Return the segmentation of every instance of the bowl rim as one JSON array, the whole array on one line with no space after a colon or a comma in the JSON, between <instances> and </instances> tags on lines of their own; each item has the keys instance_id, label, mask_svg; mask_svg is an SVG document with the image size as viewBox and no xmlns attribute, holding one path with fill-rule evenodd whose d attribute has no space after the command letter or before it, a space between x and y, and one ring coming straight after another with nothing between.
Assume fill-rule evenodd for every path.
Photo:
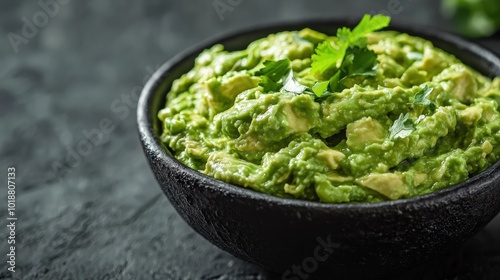
<instances>
[{"instance_id":1,"label":"bowl rim","mask_svg":"<svg viewBox=\"0 0 500 280\"><path fill-rule=\"evenodd\" d=\"M384 209L388 207L409 208L422 204L438 201L446 202L457 197L468 196L480 191L494 182L500 180L500 160L485 170L463 182L426 194L408 198L378 202L369 202L329 203L279 197L256 191L252 189L231 184L214 178L204 174L185 165L164 150L163 145L154 131L151 111L155 93L162 84L169 71L185 60L197 55L202 51L220 42L269 30L295 30L316 24L320 24L336 26L352 26L358 22L350 18L320 18L294 21L285 21L274 23L256 25L214 35L191 46L180 52L164 63L149 79L142 90L137 107L137 120L140 139L145 153L153 155L156 159L164 162L166 166L171 166L183 174L187 174L196 180L203 183L203 188L216 192L227 194L232 194L237 197L266 202L278 205L300 208L312 208L324 210L350 210L369 209L373 210ZM487 61L496 66L500 69L500 56L484 46L435 27L430 27L423 25L409 25L396 22L391 24L386 30L395 30L415 36L421 36L439 38L442 42L451 43L457 47L470 53L482 60Z\"/></svg>"}]
</instances>

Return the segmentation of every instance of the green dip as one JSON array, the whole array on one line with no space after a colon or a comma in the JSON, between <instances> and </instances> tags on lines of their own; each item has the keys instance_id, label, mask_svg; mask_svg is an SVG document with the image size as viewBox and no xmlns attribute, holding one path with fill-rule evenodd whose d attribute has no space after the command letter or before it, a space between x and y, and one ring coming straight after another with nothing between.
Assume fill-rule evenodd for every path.
<instances>
[{"instance_id":1,"label":"green dip","mask_svg":"<svg viewBox=\"0 0 500 280\"><path fill-rule=\"evenodd\" d=\"M220 180L275 196L333 203L356 202L374 202L407 198L436 191L463 181L489 167L500 158L500 77L491 80L465 65L452 55L434 47L432 43L423 39L391 31L373 32L366 35L366 48L376 54L377 63L372 72L348 76L325 94L320 90L315 94L311 89L321 87L320 82L328 81L335 69L319 73L311 73L312 57L318 44L330 38L334 47L336 38L308 29L299 31L281 32L253 42L246 49L238 51L225 51L223 45L216 45L202 52L196 60L194 68L174 82L168 95L166 106L158 115L163 124L162 140L177 159L189 167ZM299 86L300 92L283 88L271 91L265 90L262 72L266 61L283 61L287 58L294 77L292 85Z\"/></svg>"}]
</instances>

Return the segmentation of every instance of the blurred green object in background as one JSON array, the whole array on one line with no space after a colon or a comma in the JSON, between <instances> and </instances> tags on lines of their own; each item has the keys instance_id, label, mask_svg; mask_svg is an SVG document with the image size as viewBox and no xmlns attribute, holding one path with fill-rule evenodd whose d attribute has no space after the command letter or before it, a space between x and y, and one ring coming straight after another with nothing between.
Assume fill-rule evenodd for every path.
<instances>
[{"instance_id":1,"label":"blurred green object in background","mask_svg":"<svg viewBox=\"0 0 500 280\"><path fill-rule=\"evenodd\" d=\"M483 37L490 36L500 29L500 0L442 0L442 10L443 14L454 22L459 32L468 37Z\"/></svg>"}]
</instances>

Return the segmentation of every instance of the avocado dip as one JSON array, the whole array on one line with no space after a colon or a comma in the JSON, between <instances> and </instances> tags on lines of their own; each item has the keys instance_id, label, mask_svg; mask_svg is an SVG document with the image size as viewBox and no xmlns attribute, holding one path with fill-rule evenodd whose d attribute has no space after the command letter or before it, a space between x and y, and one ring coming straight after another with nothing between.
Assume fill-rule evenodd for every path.
<instances>
[{"instance_id":1,"label":"avocado dip","mask_svg":"<svg viewBox=\"0 0 500 280\"><path fill-rule=\"evenodd\" d=\"M433 192L461 182L493 165L500 158L500 78L490 79L470 68L453 56L435 47L428 40L392 31L379 31L389 25L390 17L366 15L354 29L340 28L334 37L307 28L299 31L284 31L253 42L244 50L226 51L221 44L204 51L196 58L194 68L175 81L167 95L166 107L157 114L163 125L161 140L179 161L196 170L220 180L275 196L331 203L362 202L375 202L412 197Z\"/></svg>"}]
</instances>

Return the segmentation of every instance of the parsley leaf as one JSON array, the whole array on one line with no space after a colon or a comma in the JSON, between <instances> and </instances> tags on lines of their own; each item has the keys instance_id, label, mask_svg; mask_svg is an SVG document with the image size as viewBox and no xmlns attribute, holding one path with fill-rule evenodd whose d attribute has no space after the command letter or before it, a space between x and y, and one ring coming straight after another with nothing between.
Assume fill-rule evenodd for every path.
<instances>
[{"instance_id":1,"label":"parsley leaf","mask_svg":"<svg viewBox=\"0 0 500 280\"><path fill-rule=\"evenodd\" d=\"M337 30L337 40L327 40L319 44L315 49L315 53L312 57L311 73L314 75L322 75L328 70L332 68L339 68L345 58L347 50L351 47L355 47L366 48L366 34L373 32L388 26L390 22L390 17L381 15L376 15L372 17L371 15L365 15L357 26L352 31L348 28L344 27ZM335 47L331 44L334 43Z\"/></svg>"},{"instance_id":2,"label":"parsley leaf","mask_svg":"<svg viewBox=\"0 0 500 280\"><path fill-rule=\"evenodd\" d=\"M389 129L390 135L390 139L393 140L397 138L399 138L403 139L409 136L415 129L414 123L413 122L410 118L409 112L403 116L403 114L400 115L398 119L394 121L393 126Z\"/></svg>"},{"instance_id":3,"label":"parsley leaf","mask_svg":"<svg viewBox=\"0 0 500 280\"><path fill-rule=\"evenodd\" d=\"M259 85L263 87L264 91L268 92L273 91L279 91L283 86L283 78L288 75L291 70L290 64L290 60L287 58L282 60L276 61L264 61L264 67L258 70L255 74L262 77L259 83Z\"/></svg>"},{"instance_id":4,"label":"parsley leaf","mask_svg":"<svg viewBox=\"0 0 500 280\"><path fill-rule=\"evenodd\" d=\"M437 107L435 103L427 98L432 92L434 88L429 88L426 84L421 90L416 93L413 100L413 104L417 105L421 105L428 109L432 112L434 112Z\"/></svg>"}]
</instances>

